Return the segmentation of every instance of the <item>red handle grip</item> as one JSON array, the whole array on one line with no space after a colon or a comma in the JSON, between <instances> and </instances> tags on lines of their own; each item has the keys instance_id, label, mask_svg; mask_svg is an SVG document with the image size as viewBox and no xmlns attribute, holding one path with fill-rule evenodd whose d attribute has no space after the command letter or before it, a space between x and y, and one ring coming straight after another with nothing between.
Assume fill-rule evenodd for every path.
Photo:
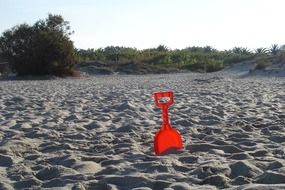
<instances>
[{"instance_id":1,"label":"red handle grip","mask_svg":"<svg viewBox=\"0 0 285 190\"><path fill-rule=\"evenodd\" d=\"M173 104L174 100L174 93L170 91L168 92L155 92L154 95L154 101L155 105L161 108L161 109L165 109L165 108L167 109ZM158 101L161 99L166 97L167 98L169 98L169 101L164 103Z\"/></svg>"}]
</instances>

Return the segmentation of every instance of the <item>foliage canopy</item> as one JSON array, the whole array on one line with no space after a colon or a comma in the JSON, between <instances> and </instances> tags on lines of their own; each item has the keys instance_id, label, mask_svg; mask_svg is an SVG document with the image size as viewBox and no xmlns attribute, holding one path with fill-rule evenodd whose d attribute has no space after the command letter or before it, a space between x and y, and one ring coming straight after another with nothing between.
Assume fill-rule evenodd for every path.
<instances>
[{"instance_id":1,"label":"foliage canopy","mask_svg":"<svg viewBox=\"0 0 285 190\"><path fill-rule=\"evenodd\" d=\"M53 15L49 14L47 19L37 21L34 25L22 24L5 31L0 38L0 48L1 56L7 59L10 64L11 64L12 70L21 76L26 75L49 75L64 76L73 74L73 68L77 61L74 47L72 42L69 37L72 33L68 22L64 20L61 15Z\"/></svg>"}]
</instances>

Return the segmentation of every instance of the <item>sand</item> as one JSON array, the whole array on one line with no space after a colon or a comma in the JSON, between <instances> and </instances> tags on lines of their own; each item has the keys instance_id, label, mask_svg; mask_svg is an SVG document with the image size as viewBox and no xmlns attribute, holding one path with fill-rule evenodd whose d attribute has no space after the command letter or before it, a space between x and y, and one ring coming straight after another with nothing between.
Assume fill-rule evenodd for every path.
<instances>
[{"instance_id":1,"label":"sand","mask_svg":"<svg viewBox=\"0 0 285 190\"><path fill-rule=\"evenodd\" d=\"M218 72L214 74L183 74L124 76L102 76L78 79L32 80L0 81L0 189L69 189L78 190L89 189L136 190L163 189L167 190L198 189L204 190L211 189L251 190L264 189L285 189L285 78L263 77L240 77L231 73ZM153 149L153 138L161 123L160 110L154 107L152 93L159 90L173 90L175 94L175 102L169 111L172 126L182 134L184 149L161 156L155 156Z\"/></svg>"}]
</instances>

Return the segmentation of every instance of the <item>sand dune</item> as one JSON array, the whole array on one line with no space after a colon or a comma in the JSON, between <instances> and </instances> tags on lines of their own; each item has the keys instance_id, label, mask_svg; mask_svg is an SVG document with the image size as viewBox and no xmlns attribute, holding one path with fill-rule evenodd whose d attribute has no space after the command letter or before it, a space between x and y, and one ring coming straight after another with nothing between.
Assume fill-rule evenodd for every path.
<instances>
[{"instance_id":1,"label":"sand dune","mask_svg":"<svg viewBox=\"0 0 285 190\"><path fill-rule=\"evenodd\" d=\"M184 74L129 76L104 76L81 79L70 79L15 81L0 81L0 189L41 189L45 188L74 189L132 189L136 190L161 189L169 190L176 189L241 189L245 190L270 189L285 189L285 103L284 78L242 78L220 72L215 74ZM154 107L152 93L159 90L173 90L175 94L175 103L169 110L172 126L179 130L183 138L184 149L162 156L155 156L153 150L153 136L160 126L160 110Z\"/></svg>"}]
</instances>

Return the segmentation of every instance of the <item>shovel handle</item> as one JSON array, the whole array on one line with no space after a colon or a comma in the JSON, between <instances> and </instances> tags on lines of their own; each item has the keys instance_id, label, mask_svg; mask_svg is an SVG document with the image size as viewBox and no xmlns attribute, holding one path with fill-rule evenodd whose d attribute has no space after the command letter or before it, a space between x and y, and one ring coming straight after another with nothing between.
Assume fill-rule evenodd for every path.
<instances>
[{"instance_id":1,"label":"shovel handle","mask_svg":"<svg viewBox=\"0 0 285 190\"><path fill-rule=\"evenodd\" d=\"M159 107L163 110L167 109L166 110L173 104L173 96L174 96L173 92L169 91L170 92L155 92L154 95L154 99L155 105ZM164 103L163 102L159 102L160 98L161 99L163 98L169 98L169 101Z\"/></svg>"}]
</instances>

